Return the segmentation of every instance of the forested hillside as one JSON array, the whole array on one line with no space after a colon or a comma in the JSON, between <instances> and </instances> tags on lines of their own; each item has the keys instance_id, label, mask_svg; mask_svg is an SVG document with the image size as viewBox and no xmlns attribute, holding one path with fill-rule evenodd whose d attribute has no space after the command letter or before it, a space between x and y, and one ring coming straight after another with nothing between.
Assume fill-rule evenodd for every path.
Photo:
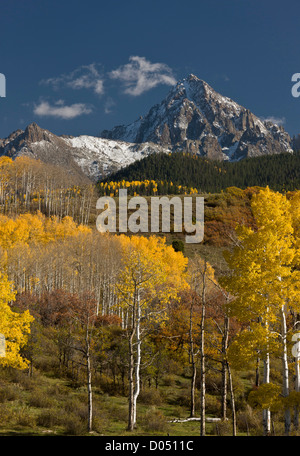
<instances>
[{"instance_id":1,"label":"forested hillside","mask_svg":"<svg viewBox=\"0 0 300 456\"><path fill-rule=\"evenodd\" d=\"M96 229L96 200L99 195L111 195L117 201L119 188L127 188L130 195L144 194L147 198L159 194L198 195L198 189L189 182L179 184L179 169L172 179L165 173L165 181L151 180L114 180L86 186L65 179L58 169L27 158L11 159L2 156L0 164L0 335L5 336L5 347L0 337L0 434L61 435L188 435L299 435L299 362L293 351L297 334L299 307L299 190L276 192L262 186L239 188L232 185L217 193L205 192L205 233L203 242L192 245L184 244L184 233L171 233L101 234ZM202 164L220 176L226 176L225 167L183 154L158 157L158 163L189 164L190 172ZM299 155L278 157L278 162L287 164Z\"/></svg>"},{"instance_id":2,"label":"forested hillside","mask_svg":"<svg viewBox=\"0 0 300 456\"><path fill-rule=\"evenodd\" d=\"M68 216L73 218L75 222L88 224L91 219L91 214L94 210L98 193L95 185L84 183L79 179L66 173L63 169L58 166L46 164L40 161L27 157L18 157L15 161L8 157L2 156L0 159L0 212L5 215L16 216L22 213L27 212L34 213L38 211L49 217L54 216L60 218Z\"/></svg>"},{"instance_id":3,"label":"forested hillside","mask_svg":"<svg viewBox=\"0 0 300 456\"><path fill-rule=\"evenodd\" d=\"M300 152L250 158L235 162L214 161L192 154L178 152L170 154L154 154L132 164L107 178L104 182L117 181L139 181L152 180L156 181L159 187L161 181L183 186L196 188L199 193L205 192L219 192L231 186L235 186L243 189L254 186L268 186L275 191L288 191L298 189L300 185ZM168 187L164 191L168 193Z\"/></svg>"}]
</instances>

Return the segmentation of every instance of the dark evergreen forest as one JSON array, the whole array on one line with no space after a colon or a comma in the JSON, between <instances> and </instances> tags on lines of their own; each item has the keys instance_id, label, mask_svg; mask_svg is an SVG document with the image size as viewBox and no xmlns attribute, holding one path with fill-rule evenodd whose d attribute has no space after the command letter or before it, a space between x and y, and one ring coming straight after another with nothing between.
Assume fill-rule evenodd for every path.
<instances>
[{"instance_id":1,"label":"dark evergreen forest","mask_svg":"<svg viewBox=\"0 0 300 456\"><path fill-rule=\"evenodd\" d=\"M150 155L111 175L104 181L113 181L117 182L122 180L133 181L156 180L160 186L160 181L197 188L199 192L218 192L231 186L235 186L243 189L254 186L267 186L276 191L291 191L300 188L300 151L290 153L257 157L244 159L238 162L227 162L213 161L206 158L181 152L169 154L162 153ZM168 188L157 190L163 190L168 194Z\"/></svg>"}]
</instances>

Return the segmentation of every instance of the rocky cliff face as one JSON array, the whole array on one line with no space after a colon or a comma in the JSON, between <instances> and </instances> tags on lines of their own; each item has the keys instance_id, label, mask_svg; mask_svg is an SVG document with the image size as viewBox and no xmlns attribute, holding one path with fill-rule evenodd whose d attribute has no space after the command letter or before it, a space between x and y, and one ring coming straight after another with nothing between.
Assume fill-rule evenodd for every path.
<instances>
[{"instance_id":1,"label":"rocky cliff face","mask_svg":"<svg viewBox=\"0 0 300 456\"><path fill-rule=\"evenodd\" d=\"M247 109L239 105L230 99L217 93L205 82L192 75L178 83L161 103L152 107L146 116L127 126L118 126L110 131L105 130L100 134L103 138L140 143L148 141L176 150L185 150L215 159L237 160L248 157L286 152L291 152L291 139L282 127L261 120Z\"/></svg>"},{"instance_id":2,"label":"rocky cliff face","mask_svg":"<svg viewBox=\"0 0 300 456\"><path fill-rule=\"evenodd\" d=\"M64 169L78 181L96 181L125 166L152 153L159 152L169 152L169 150L161 146L149 143L137 144L133 144L121 141L109 140L85 135L77 137L67 136L57 136L47 130L42 129L37 124L31 123L24 131L20 130L15 131L5 139L0 139L0 155L8 156L14 159L20 156L26 156L40 160L43 162L59 166Z\"/></svg>"},{"instance_id":3,"label":"rocky cliff face","mask_svg":"<svg viewBox=\"0 0 300 456\"><path fill-rule=\"evenodd\" d=\"M64 139L53 134L49 131L41 128L34 122L26 127L25 131L19 130L15 131L11 135L4 139L0 140L0 155L5 155L14 159L20 156L27 156L31 158L41 160L42 162L62 167L66 169L76 180L85 181L88 179L85 173L80 168L74 159L73 155L70 148L66 147L66 143Z\"/></svg>"}]
</instances>

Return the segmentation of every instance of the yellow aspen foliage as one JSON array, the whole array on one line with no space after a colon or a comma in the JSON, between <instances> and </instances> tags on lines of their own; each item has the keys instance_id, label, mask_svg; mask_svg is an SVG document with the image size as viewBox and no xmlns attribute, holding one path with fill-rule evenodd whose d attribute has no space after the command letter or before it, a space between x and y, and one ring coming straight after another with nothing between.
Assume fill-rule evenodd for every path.
<instances>
[{"instance_id":1,"label":"yellow aspen foliage","mask_svg":"<svg viewBox=\"0 0 300 456\"><path fill-rule=\"evenodd\" d=\"M161 304L165 304L171 299L177 295L178 291L186 286L184 274L188 261L181 252L175 252L172 246L167 246L164 238L153 236L148 238L141 236L134 236L130 237L122 235L117 238L121 244L122 252L122 270L120 274L119 291L121 301L125 305L129 304L128 297L131 297L134 301L134 294L138 286L141 292L139 297L141 307L147 303L151 298L158 297Z\"/></svg>"},{"instance_id":2,"label":"yellow aspen foliage","mask_svg":"<svg viewBox=\"0 0 300 456\"><path fill-rule=\"evenodd\" d=\"M258 353L262 355L280 350L280 344L277 338L277 346L273 336L273 330L278 331L287 308L299 313L299 271L293 268L296 252L294 240L291 205L286 196L266 188L254 195L251 206L257 226L255 230L241 225L237 229L239 243L231 253L227 252L225 256L232 273L221 281L222 285L237 298L230 305L230 314L236 316L240 321L249 322L248 328L236 340L230 347L231 361L237 365L243 361L247 364L255 359Z\"/></svg>"},{"instance_id":3,"label":"yellow aspen foliage","mask_svg":"<svg viewBox=\"0 0 300 456\"><path fill-rule=\"evenodd\" d=\"M291 214L292 218L292 224L294 231L294 246L296 250L296 253L294 261L295 266L299 269L300 269L300 191L295 191L297 192L292 192L292 194L286 196L289 198Z\"/></svg>"},{"instance_id":4,"label":"yellow aspen foliage","mask_svg":"<svg viewBox=\"0 0 300 456\"><path fill-rule=\"evenodd\" d=\"M253 196L252 209L258 229L254 230L244 226L238 226L237 231L240 244L234 248L232 253L226 252L225 257L232 272L232 275L222 280L222 284L233 294L237 297L230 311L242 321L250 320L259 316L262 320L266 319L270 322L275 319L279 308L285 301L289 294L289 301L293 298L299 298L299 292L295 286L297 272L292 270L292 264L296 253L293 244L293 233L290 204L284 195L272 192L268 188Z\"/></svg>"},{"instance_id":5,"label":"yellow aspen foliage","mask_svg":"<svg viewBox=\"0 0 300 456\"><path fill-rule=\"evenodd\" d=\"M249 404L253 407L257 407L261 409L269 409L274 412L277 412L281 410L283 405L283 400L280 386L272 383L266 383L268 384L263 384L259 386L256 390L251 391L248 397Z\"/></svg>"},{"instance_id":6,"label":"yellow aspen foliage","mask_svg":"<svg viewBox=\"0 0 300 456\"><path fill-rule=\"evenodd\" d=\"M88 233L92 230L86 226L82 225L77 225L71 217L65 217L61 220L57 217L48 218L38 212L37 214L32 214L28 213L20 215L14 219L6 216L0 216L0 246L4 249L9 249L19 244L44 243L76 235L80 233Z\"/></svg>"},{"instance_id":7,"label":"yellow aspen foliage","mask_svg":"<svg viewBox=\"0 0 300 456\"><path fill-rule=\"evenodd\" d=\"M0 357L0 366L9 366L20 369L25 369L28 365L27 360L22 357L19 350L26 345L30 331L30 323L34 320L28 310L22 313L12 312L9 302L13 301L15 297L15 293L12 290L12 284L8 280L6 276L0 273L0 334L5 337L5 350Z\"/></svg>"},{"instance_id":8,"label":"yellow aspen foliage","mask_svg":"<svg viewBox=\"0 0 300 456\"><path fill-rule=\"evenodd\" d=\"M278 339L277 334L270 332L268 326L263 326L256 323L251 323L247 331L243 331L239 333L231 344L228 351L228 359L232 367L237 370L256 368L256 366L258 353L260 353L261 358L264 359L267 353L267 352L279 355Z\"/></svg>"},{"instance_id":9,"label":"yellow aspen foliage","mask_svg":"<svg viewBox=\"0 0 300 456\"><path fill-rule=\"evenodd\" d=\"M188 260L179 252L175 252L172 246L167 246L164 238L135 236L130 237L122 235L116 238L120 241L122 256L122 265L117 284L118 303L128 318L128 325L127 330L129 346L129 356L128 360L129 370L129 410L128 429L133 430L136 424L137 412L137 400L140 390L140 372L142 352L142 341L146 333L159 326L163 328L166 317L167 305L171 299L176 297L179 290L186 286L184 275Z\"/></svg>"}]
</instances>

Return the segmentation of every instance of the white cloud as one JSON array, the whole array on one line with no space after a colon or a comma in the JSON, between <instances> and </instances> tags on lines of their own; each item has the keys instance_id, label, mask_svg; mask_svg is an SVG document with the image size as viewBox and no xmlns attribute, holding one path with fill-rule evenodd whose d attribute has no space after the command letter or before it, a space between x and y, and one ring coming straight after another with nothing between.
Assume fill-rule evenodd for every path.
<instances>
[{"instance_id":1,"label":"white cloud","mask_svg":"<svg viewBox=\"0 0 300 456\"><path fill-rule=\"evenodd\" d=\"M173 75L171 70L165 63L152 63L143 57L135 56L131 56L128 64L121 66L117 69L109 73L111 78L119 80L124 83L125 87L124 92L133 96L137 96L161 84L172 85L176 85L176 80Z\"/></svg>"},{"instance_id":2,"label":"white cloud","mask_svg":"<svg viewBox=\"0 0 300 456\"><path fill-rule=\"evenodd\" d=\"M79 116L86 114L90 114L92 112L92 108L87 106L86 104L78 103L73 104L68 106L64 104L64 100L58 100L52 107L47 101L42 101L37 105L35 105L34 110L34 114L40 116L44 116L54 117L62 119L72 119Z\"/></svg>"},{"instance_id":3,"label":"white cloud","mask_svg":"<svg viewBox=\"0 0 300 456\"><path fill-rule=\"evenodd\" d=\"M94 89L95 93L99 94L97 95L102 95L104 92L104 84L102 80L99 80L95 81Z\"/></svg>"},{"instance_id":4,"label":"white cloud","mask_svg":"<svg viewBox=\"0 0 300 456\"><path fill-rule=\"evenodd\" d=\"M88 65L83 65L68 74L63 74L60 76L53 78L46 79L41 81L41 84L53 86L51 87L56 90L61 87L67 87L75 90L82 89L91 89L98 95L102 95L104 92L104 84L103 79L96 67L95 63Z\"/></svg>"},{"instance_id":5,"label":"white cloud","mask_svg":"<svg viewBox=\"0 0 300 456\"><path fill-rule=\"evenodd\" d=\"M281 117L269 116L267 117L261 118L262 121L272 122L272 123L277 125L280 126L280 125L284 125L286 121L285 117L279 118Z\"/></svg>"},{"instance_id":6,"label":"white cloud","mask_svg":"<svg viewBox=\"0 0 300 456\"><path fill-rule=\"evenodd\" d=\"M107 115L108 114L112 112L112 108L116 105L115 101L110 97L109 96L105 103L104 107L104 111Z\"/></svg>"}]
</instances>

